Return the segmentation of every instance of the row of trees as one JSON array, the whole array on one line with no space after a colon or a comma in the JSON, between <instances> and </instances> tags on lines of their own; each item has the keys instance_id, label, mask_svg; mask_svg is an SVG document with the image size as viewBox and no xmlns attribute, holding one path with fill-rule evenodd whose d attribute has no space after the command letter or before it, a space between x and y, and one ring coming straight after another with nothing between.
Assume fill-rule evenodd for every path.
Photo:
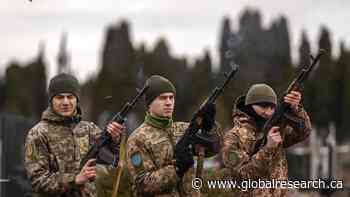
<instances>
[{"instance_id":1,"label":"row of trees","mask_svg":"<svg viewBox=\"0 0 350 197\"><path fill-rule=\"evenodd\" d=\"M231 126L231 113L235 98L245 93L248 87L254 83L262 82L270 84L280 95L301 66L309 63L310 43L305 32L302 32L302 37L299 49L299 58L297 65L293 65L291 60L290 39L287 19L283 17L274 20L268 28L262 28L260 12L253 10L246 10L239 19L239 27L237 31L232 30L230 18L224 18L221 28L219 42L220 65L218 72L213 72L213 64L210 51L204 51L203 56L196 59L192 66L187 62L186 57L180 58L172 57L167 42L164 38L159 39L152 50L146 50L144 43L138 46L133 45L130 35L130 28L128 22L124 21L109 26L106 31L101 58L101 63L95 77L89 79L83 86L82 102L85 118L95 121L99 120L101 114L119 111L123 104L136 94L136 88L140 88L148 77L154 74L166 76L174 83L177 89L175 120L189 120L193 112L204 100L211 90L222 78L221 74L228 69L230 64L236 63L240 65L239 72L217 104L218 119L226 129ZM350 51L346 49L343 42L340 46L340 55L336 59L332 55L332 45L329 30L325 27L321 27L319 37L318 47L327 50L327 54L323 56L318 67L312 75L304 90L303 98L305 107L310 113L314 126L320 128L326 127L330 121L335 121L338 131L338 139L345 139L350 137L346 130L346 109L350 109L350 83L348 78L350 59ZM41 49L38 55L33 61L26 65L21 65L15 61L9 63L5 75L0 84L1 91L0 100L0 106L3 111L12 112L35 120L39 119L41 113L47 105L46 87L47 77L44 53ZM144 106L139 106L133 120L136 125L141 122L144 114ZM65 63L61 51L59 63ZM112 99L107 101L104 97L111 94Z\"/></svg>"}]
</instances>

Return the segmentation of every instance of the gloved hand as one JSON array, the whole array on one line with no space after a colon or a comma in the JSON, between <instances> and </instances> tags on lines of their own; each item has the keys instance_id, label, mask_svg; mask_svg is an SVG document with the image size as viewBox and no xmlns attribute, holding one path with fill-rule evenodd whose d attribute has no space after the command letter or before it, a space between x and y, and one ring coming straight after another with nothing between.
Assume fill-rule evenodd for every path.
<instances>
[{"instance_id":1,"label":"gloved hand","mask_svg":"<svg viewBox=\"0 0 350 197\"><path fill-rule=\"evenodd\" d=\"M175 149L175 157L176 161L175 165L176 169L176 173L178 176L178 177L182 178L184 174L188 171L188 169L192 167L194 163L192 152L192 150L188 147L182 147L178 144L176 144Z\"/></svg>"},{"instance_id":2,"label":"gloved hand","mask_svg":"<svg viewBox=\"0 0 350 197\"><path fill-rule=\"evenodd\" d=\"M215 104L211 104L213 103L203 106L203 107L200 111L200 113L199 113L202 118L202 128L206 131L210 131L213 127L215 123L216 108Z\"/></svg>"}]
</instances>

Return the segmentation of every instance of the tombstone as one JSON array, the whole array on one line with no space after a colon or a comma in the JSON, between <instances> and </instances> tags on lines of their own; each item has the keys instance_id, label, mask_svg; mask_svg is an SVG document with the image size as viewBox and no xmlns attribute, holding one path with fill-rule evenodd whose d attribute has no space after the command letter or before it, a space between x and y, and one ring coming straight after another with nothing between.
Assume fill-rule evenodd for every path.
<instances>
[{"instance_id":1,"label":"tombstone","mask_svg":"<svg viewBox=\"0 0 350 197\"><path fill-rule=\"evenodd\" d=\"M310 169L309 180L315 180L322 179L327 181L332 180L338 180L337 173L337 168L340 164L337 158L337 154L348 154L350 151L350 146L348 145L337 146L336 141L336 131L334 123L330 122L328 129L318 130L314 129L311 131L310 136L309 147L300 148L302 147L295 148L289 151L291 154L302 156L311 155L310 165ZM321 196L335 196L335 190L318 190Z\"/></svg>"},{"instance_id":2,"label":"tombstone","mask_svg":"<svg viewBox=\"0 0 350 197\"><path fill-rule=\"evenodd\" d=\"M27 132L33 126L33 122L17 116L9 114L1 113L0 114L0 178L0 197L8 197L12 196L19 197L27 196L30 194L31 188L29 183L26 177L25 172L23 161L24 161L24 144Z\"/></svg>"}]
</instances>

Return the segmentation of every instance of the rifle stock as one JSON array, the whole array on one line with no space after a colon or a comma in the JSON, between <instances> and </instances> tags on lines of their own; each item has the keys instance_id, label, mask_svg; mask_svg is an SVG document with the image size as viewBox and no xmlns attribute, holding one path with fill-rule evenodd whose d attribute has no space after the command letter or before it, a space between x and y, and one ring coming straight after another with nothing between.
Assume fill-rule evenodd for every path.
<instances>
[{"instance_id":1,"label":"rifle stock","mask_svg":"<svg viewBox=\"0 0 350 197\"><path fill-rule=\"evenodd\" d=\"M116 170L116 175L114 183L115 181L115 183L113 187L112 197L117 197L119 186L120 180L123 170L125 166L126 154L126 147L127 137L125 133L123 133L121 137L121 142L119 152L119 159L118 164Z\"/></svg>"}]
</instances>

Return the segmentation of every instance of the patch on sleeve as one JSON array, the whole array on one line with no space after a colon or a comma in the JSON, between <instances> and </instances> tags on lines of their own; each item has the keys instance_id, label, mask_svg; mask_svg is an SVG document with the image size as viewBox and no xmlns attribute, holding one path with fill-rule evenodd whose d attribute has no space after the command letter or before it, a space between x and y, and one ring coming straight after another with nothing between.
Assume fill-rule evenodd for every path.
<instances>
[{"instance_id":1,"label":"patch on sleeve","mask_svg":"<svg viewBox=\"0 0 350 197\"><path fill-rule=\"evenodd\" d=\"M132 165L136 168L139 168L140 167L142 163L142 159L140 153L138 152L136 152L132 154L131 157L131 161Z\"/></svg>"},{"instance_id":2,"label":"patch on sleeve","mask_svg":"<svg viewBox=\"0 0 350 197\"><path fill-rule=\"evenodd\" d=\"M78 139L79 149L81 154L86 154L88 150L89 146L89 139L85 137L82 137Z\"/></svg>"},{"instance_id":3,"label":"patch on sleeve","mask_svg":"<svg viewBox=\"0 0 350 197\"><path fill-rule=\"evenodd\" d=\"M37 159L37 155L35 147L32 143L28 144L26 146L26 157L30 159L31 160L35 160Z\"/></svg>"},{"instance_id":4,"label":"patch on sleeve","mask_svg":"<svg viewBox=\"0 0 350 197\"><path fill-rule=\"evenodd\" d=\"M239 158L237 153L235 152L229 152L228 159L232 165L236 165L238 162Z\"/></svg>"}]
</instances>

